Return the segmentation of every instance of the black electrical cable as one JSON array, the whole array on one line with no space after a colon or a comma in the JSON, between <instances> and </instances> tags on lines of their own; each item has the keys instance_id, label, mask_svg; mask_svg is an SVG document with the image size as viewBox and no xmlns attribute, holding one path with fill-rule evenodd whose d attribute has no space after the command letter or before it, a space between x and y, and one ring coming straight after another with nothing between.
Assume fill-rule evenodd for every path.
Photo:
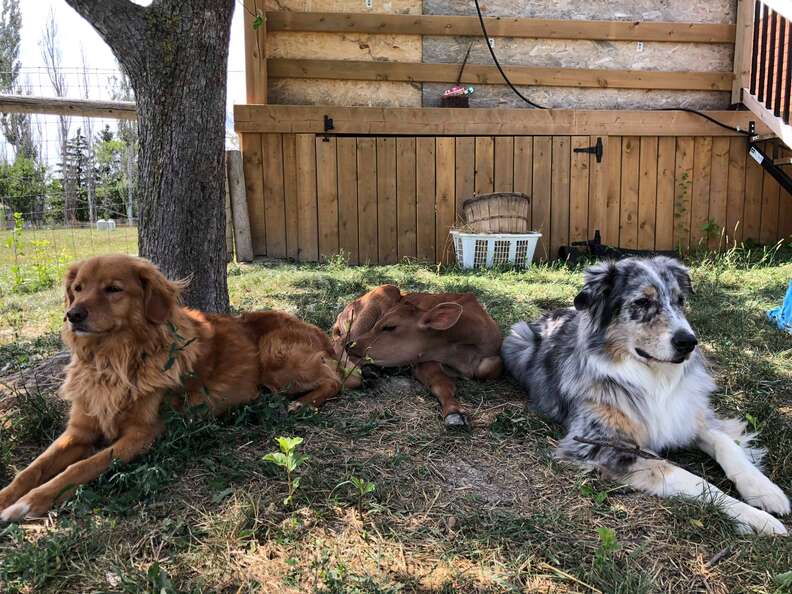
<instances>
[{"instance_id":1,"label":"black electrical cable","mask_svg":"<svg viewBox=\"0 0 792 594\"><path fill-rule=\"evenodd\" d=\"M533 102L528 99L515 87L506 74L500 64L492 46L491 39L488 34L478 0L474 0L483 36L492 58L504 80L514 93L525 102L535 108L542 109L548 109ZM719 121L705 113L689 108L678 107L680 108L657 108L649 111L679 111L694 114L703 118L721 127L730 131L745 135L751 135L748 131L742 130Z\"/></svg>"},{"instance_id":2,"label":"black electrical cable","mask_svg":"<svg viewBox=\"0 0 792 594\"><path fill-rule=\"evenodd\" d=\"M506 74L501 66L495 53L492 47L491 40L486 30L486 29L483 17L479 4L479 0L475 0L475 4L480 24L485 41L485 42L493 60L504 80L514 93L525 102L535 108L540 109L546 109L546 108L529 100L515 87Z\"/></svg>"}]
</instances>

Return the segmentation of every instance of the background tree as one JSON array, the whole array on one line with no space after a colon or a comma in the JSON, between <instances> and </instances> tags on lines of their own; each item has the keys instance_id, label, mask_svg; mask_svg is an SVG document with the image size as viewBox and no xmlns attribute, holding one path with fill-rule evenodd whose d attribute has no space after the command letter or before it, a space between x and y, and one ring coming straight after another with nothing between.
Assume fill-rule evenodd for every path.
<instances>
[{"instance_id":1,"label":"background tree","mask_svg":"<svg viewBox=\"0 0 792 594\"><path fill-rule=\"evenodd\" d=\"M0 10L0 92L10 94L29 94L19 81L21 63L19 58L21 37L21 15L19 5L19 0L2 0L2 6ZM31 116L27 114L2 114L0 121L5 138L14 148L16 154L27 158L36 159L37 155L32 135Z\"/></svg>"},{"instance_id":2,"label":"background tree","mask_svg":"<svg viewBox=\"0 0 792 594\"><path fill-rule=\"evenodd\" d=\"M137 120L119 120L117 127L117 140L124 144L118 146L126 193L125 198L125 210L128 224L132 225L137 211L136 182L138 166L137 159L139 146ZM129 78L123 70L123 68L119 63L118 68L118 74L108 78L108 89L112 100L121 101L135 101L134 93Z\"/></svg>"},{"instance_id":3,"label":"background tree","mask_svg":"<svg viewBox=\"0 0 792 594\"><path fill-rule=\"evenodd\" d=\"M57 38L58 32L54 11L51 10L40 41L41 51L51 83L57 97L66 97L68 90L68 86L63 72L61 52ZM66 182L63 187L64 217L66 225L76 223L76 212L75 189ZM58 115L58 135L62 162L66 161L66 152L71 124L71 118L63 115Z\"/></svg>"},{"instance_id":4,"label":"background tree","mask_svg":"<svg viewBox=\"0 0 792 594\"><path fill-rule=\"evenodd\" d=\"M94 149L93 118L88 117L83 117L83 127L87 144L87 152L90 166L93 170L95 160ZM88 204L89 220L93 224L96 220L96 194L95 175L90 175L87 181L86 195ZM84 99L90 99L88 65L84 46L80 45L82 65L82 90Z\"/></svg>"},{"instance_id":5,"label":"background tree","mask_svg":"<svg viewBox=\"0 0 792 594\"><path fill-rule=\"evenodd\" d=\"M139 248L141 255L153 259L170 278L192 278L184 297L188 305L211 311L226 311L228 306L225 252L224 165L224 138L228 48L234 0L155 0L148 6L139 6L127 0L67 0L68 4L89 21L105 40L130 78L137 103L140 148L138 181L139 197Z\"/></svg>"}]
</instances>

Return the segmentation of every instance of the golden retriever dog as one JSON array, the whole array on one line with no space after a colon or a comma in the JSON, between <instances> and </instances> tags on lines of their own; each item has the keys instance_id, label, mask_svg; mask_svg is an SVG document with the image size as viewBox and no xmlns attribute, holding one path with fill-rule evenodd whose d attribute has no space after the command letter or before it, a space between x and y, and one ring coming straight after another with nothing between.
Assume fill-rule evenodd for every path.
<instances>
[{"instance_id":1,"label":"golden retriever dog","mask_svg":"<svg viewBox=\"0 0 792 594\"><path fill-rule=\"evenodd\" d=\"M246 313L239 316L208 314L179 306L181 283L170 281L148 260L124 255L94 257L72 266L65 277L66 309L62 337L72 354L61 393L72 404L66 431L41 455L0 492L0 520L13 521L46 513L57 499L99 476L116 458L126 463L147 450L164 430L159 411L166 398L177 409L205 403L214 415L258 398L259 387L300 396L289 409L305 405L318 406L339 392L345 379L338 370L329 338L318 328L283 312ZM359 379L349 375L345 384L351 388L359 384Z\"/></svg>"}]
</instances>

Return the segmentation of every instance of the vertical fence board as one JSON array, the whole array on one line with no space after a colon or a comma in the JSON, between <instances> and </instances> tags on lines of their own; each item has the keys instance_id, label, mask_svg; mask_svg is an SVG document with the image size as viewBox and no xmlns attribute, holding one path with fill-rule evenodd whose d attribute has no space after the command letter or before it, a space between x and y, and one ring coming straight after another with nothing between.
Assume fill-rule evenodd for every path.
<instances>
[{"instance_id":1,"label":"vertical fence board","mask_svg":"<svg viewBox=\"0 0 792 594\"><path fill-rule=\"evenodd\" d=\"M637 248L638 238L638 215L640 164L640 139L636 137L623 137L622 142L622 168L619 237L619 245L631 249Z\"/></svg>"},{"instance_id":2,"label":"vertical fence board","mask_svg":"<svg viewBox=\"0 0 792 594\"><path fill-rule=\"evenodd\" d=\"M378 260L378 237L377 182L377 158L376 141L372 138L357 138L357 165L359 241L359 259L362 264L376 264Z\"/></svg>"},{"instance_id":3,"label":"vertical fence board","mask_svg":"<svg viewBox=\"0 0 792 594\"><path fill-rule=\"evenodd\" d=\"M500 136L495 138L494 167L494 191L499 192L512 192L514 179L514 137L508 136Z\"/></svg>"},{"instance_id":4,"label":"vertical fence board","mask_svg":"<svg viewBox=\"0 0 792 594\"><path fill-rule=\"evenodd\" d=\"M603 141L603 153L604 159L598 163L595 155L589 155L590 180L589 191L589 211L588 238L593 238L597 230L603 233L607 222L606 215L608 188L608 158L610 154L608 137L591 137L589 139L589 146L595 145L598 138Z\"/></svg>"},{"instance_id":5,"label":"vertical fence board","mask_svg":"<svg viewBox=\"0 0 792 594\"><path fill-rule=\"evenodd\" d=\"M455 204L455 209L454 224L462 220L463 206L464 201L474 195L475 191L475 171L476 167L475 156L475 139L471 137L459 137L455 139L455 193L456 197Z\"/></svg>"},{"instance_id":6,"label":"vertical fence board","mask_svg":"<svg viewBox=\"0 0 792 594\"><path fill-rule=\"evenodd\" d=\"M533 138L528 136L515 137L514 144L514 173L513 190L527 195L532 204L533 200L532 192L533 192ZM529 207L528 212L529 219L528 223L529 229L533 229L533 223L530 219L531 210Z\"/></svg>"},{"instance_id":7,"label":"vertical fence board","mask_svg":"<svg viewBox=\"0 0 792 594\"><path fill-rule=\"evenodd\" d=\"M358 230L357 163L357 151L355 138L339 137L337 141L337 159L339 226L339 247L350 263L359 264Z\"/></svg>"},{"instance_id":8,"label":"vertical fence board","mask_svg":"<svg viewBox=\"0 0 792 594\"><path fill-rule=\"evenodd\" d=\"M713 137L696 137L694 144L694 162L691 211L690 248L695 249L706 243L706 231L708 227L709 211L709 204L711 185Z\"/></svg>"},{"instance_id":9,"label":"vertical fence board","mask_svg":"<svg viewBox=\"0 0 792 594\"><path fill-rule=\"evenodd\" d=\"M552 163L552 137L545 136L534 137L533 184L534 199L532 206L532 217L534 229L543 233L535 254L535 258L546 260L551 256L551 233L550 222Z\"/></svg>"},{"instance_id":10,"label":"vertical fence board","mask_svg":"<svg viewBox=\"0 0 792 594\"><path fill-rule=\"evenodd\" d=\"M454 225L455 215L455 189L456 185L455 174L455 139L451 137L437 137L436 142L436 192L435 196L436 212L436 255L437 261L447 263L452 261L454 253L453 247L449 242L449 230Z\"/></svg>"},{"instance_id":11,"label":"vertical fence board","mask_svg":"<svg viewBox=\"0 0 792 594\"><path fill-rule=\"evenodd\" d=\"M762 244L774 244L777 240L778 234L780 195L780 185L769 173L765 171L763 181L760 232L759 239Z\"/></svg>"},{"instance_id":12,"label":"vertical fence board","mask_svg":"<svg viewBox=\"0 0 792 594\"><path fill-rule=\"evenodd\" d=\"M431 137L418 137L416 141L416 217L417 221L416 230L416 241L417 257L423 261L436 261L435 198L435 139Z\"/></svg>"},{"instance_id":13,"label":"vertical fence board","mask_svg":"<svg viewBox=\"0 0 792 594\"><path fill-rule=\"evenodd\" d=\"M589 181L589 154L573 152L575 148L585 148L589 146L589 136L574 136L571 140L571 149L570 200L569 241L580 241L588 239Z\"/></svg>"},{"instance_id":14,"label":"vertical fence board","mask_svg":"<svg viewBox=\"0 0 792 594\"><path fill-rule=\"evenodd\" d=\"M489 193L494 192L494 144L493 137L487 136L475 138L475 176L474 187L476 194Z\"/></svg>"},{"instance_id":15,"label":"vertical fence board","mask_svg":"<svg viewBox=\"0 0 792 594\"><path fill-rule=\"evenodd\" d=\"M738 137L729 139L729 161L727 195L726 231L727 243L732 243L743 240L743 210L745 199L746 183L746 171L747 139Z\"/></svg>"},{"instance_id":16,"label":"vertical fence board","mask_svg":"<svg viewBox=\"0 0 792 594\"><path fill-rule=\"evenodd\" d=\"M694 151L694 139L690 137L677 137L676 150L674 206L674 249L687 250L690 244L691 198L691 193L693 181Z\"/></svg>"},{"instance_id":17,"label":"vertical fence board","mask_svg":"<svg viewBox=\"0 0 792 594\"><path fill-rule=\"evenodd\" d=\"M550 215L551 223L550 258L557 258L559 246L569 244L570 198L570 137L566 136L553 136L552 157L551 197Z\"/></svg>"},{"instance_id":18,"label":"vertical fence board","mask_svg":"<svg viewBox=\"0 0 792 594\"><path fill-rule=\"evenodd\" d=\"M283 150L284 200L285 214L286 256L294 259L299 259L299 209L297 197L297 191L296 138L296 134L283 134L282 142Z\"/></svg>"},{"instance_id":19,"label":"vertical fence board","mask_svg":"<svg viewBox=\"0 0 792 594\"><path fill-rule=\"evenodd\" d=\"M397 262L397 243L396 163L396 148L395 137L377 137L377 193L379 264L391 264Z\"/></svg>"},{"instance_id":20,"label":"vertical fence board","mask_svg":"<svg viewBox=\"0 0 792 594\"><path fill-rule=\"evenodd\" d=\"M317 165L317 192L319 243L319 258L326 258L337 254L339 250L338 193L337 149L335 138L324 139L317 136L316 141Z\"/></svg>"},{"instance_id":21,"label":"vertical fence board","mask_svg":"<svg viewBox=\"0 0 792 594\"><path fill-rule=\"evenodd\" d=\"M747 157L746 162L745 199L743 219L743 240L753 240L758 242L760 238L760 231L762 200L763 176L764 169L753 158Z\"/></svg>"},{"instance_id":22,"label":"vertical fence board","mask_svg":"<svg viewBox=\"0 0 792 594\"><path fill-rule=\"evenodd\" d=\"M712 226L708 226L708 248L717 249L721 246L725 236L727 209L727 193L729 174L729 163L730 143L728 137L717 137L713 139L712 156L712 165L710 189L710 198L708 222L712 222Z\"/></svg>"},{"instance_id":23,"label":"vertical fence board","mask_svg":"<svg viewBox=\"0 0 792 594\"><path fill-rule=\"evenodd\" d=\"M602 242L611 245L619 245L620 225L621 183L622 171L622 137L610 137L604 159L606 163L607 172L606 177L607 189L605 211L605 223L602 230Z\"/></svg>"},{"instance_id":24,"label":"vertical fence board","mask_svg":"<svg viewBox=\"0 0 792 594\"><path fill-rule=\"evenodd\" d=\"M266 214L266 233L267 253L268 257L281 258L286 256L286 222L284 196L282 139L280 134L263 134L262 139L263 175L264 201Z\"/></svg>"},{"instance_id":25,"label":"vertical fence board","mask_svg":"<svg viewBox=\"0 0 792 594\"><path fill-rule=\"evenodd\" d=\"M299 238L299 260L304 261L319 261L318 242L317 200L316 177L316 167L315 134L296 134L297 191Z\"/></svg>"},{"instance_id":26,"label":"vertical fence board","mask_svg":"<svg viewBox=\"0 0 792 594\"><path fill-rule=\"evenodd\" d=\"M656 219L658 180L658 137L640 137L640 172L638 198L638 216L637 245L638 249L654 250L656 242Z\"/></svg>"},{"instance_id":27,"label":"vertical fence board","mask_svg":"<svg viewBox=\"0 0 792 594\"><path fill-rule=\"evenodd\" d=\"M398 259L416 257L416 139L412 137L399 137L397 141L397 249Z\"/></svg>"},{"instance_id":28,"label":"vertical fence board","mask_svg":"<svg viewBox=\"0 0 792 594\"><path fill-rule=\"evenodd\" d=\"M267 255L266 236L266 217L264 200L262 146L262 134L241 134L240 142L243 159L243 167L248 210L250 223L253 255Z\"/></svg>"},{"instance_id":29,"label":"vertical fence board","mask_svg":"<svg viewBox=\"0 0 792 594\"><path fill-rule=\"evenodd\" d=\"M674 246L674 206L675 186L674 182L676 150L676 137L661 137L658 144L657 183L656 217L655 230L655 250L672 250Z\"/></svg>"},{"instance_id":30,"label":"vertical fence board","mask_svg":"<svg viewBox=\"0 0 792 594\"><path fill-rule=\"evenodd\" d=\"M236 150L226 151L227 165L227 177L229 184L233 221L234 237L237 261L247 262L253 260L253 251L248 207L245 186L245 176L241 151Z\"/></svg>"}]
</instances>

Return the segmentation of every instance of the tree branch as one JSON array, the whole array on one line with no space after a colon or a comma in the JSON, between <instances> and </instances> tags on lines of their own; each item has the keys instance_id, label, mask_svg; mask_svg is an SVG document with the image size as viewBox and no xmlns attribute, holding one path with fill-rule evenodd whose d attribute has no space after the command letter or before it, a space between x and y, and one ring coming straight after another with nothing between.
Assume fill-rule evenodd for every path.
<instances>
[{"instance_id":1,"label":"tree branch","mask_svg":"<svg viewBox=\"0 0 792 594\"><path fill-rule=\"evenodd\" d=\"M145 43L145 18L146 8L126 0L66 0L67 4L92 25L112 50L119 62L128 70L133 66L139 65Z\"/></svg>"},{"instance_id":2,"label":"tree branch","mask_svg":"<svg viewBox=\"0 0 792 594\"><path fill-rule=\"evenodd\" d=\"M574 441L584 444L610 448L622 452L634 455L641 458L659 460L664 459L655 453L648 450L645 450L634 444L628 444L621 442L606 440L597 440L585 438L577 436L572 436Z\"/></svg>"}]
</instances>

